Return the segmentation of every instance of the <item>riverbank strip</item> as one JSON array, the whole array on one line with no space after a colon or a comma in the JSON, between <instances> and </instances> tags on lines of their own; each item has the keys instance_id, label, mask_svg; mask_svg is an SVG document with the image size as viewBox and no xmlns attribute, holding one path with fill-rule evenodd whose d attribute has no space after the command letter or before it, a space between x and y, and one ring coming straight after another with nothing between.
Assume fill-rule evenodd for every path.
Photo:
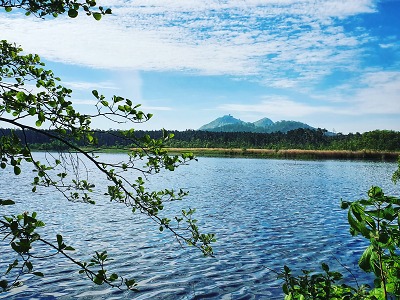
<instances>
[{"instance_id":1,"label":"riverbank strip","mask_svg":"<svg viewBox=\"0 0 400 300\"><path fill-rule=\"evenodd\" d=\"M358 160L368 160L391 161L396 161L400 155L400 152L378 151L367 150L359 151L337 150L312 150L290 149L282 149L278 150L270 149L250 149L228 148L166 148L167 151L171 153L179 153L190 152L197 156L210 156L247 157L270 158L310 159L335 159Z\"/></svg>"},{"instance_id":2,"label":"riverbank strip","mask_svg":"<svg viewBox=\"0 0 400 300\"><path fill-rule=\"evenodd\" d=\"M359 151L341 150L315 150L293 149L260 149L222 148L181 148L167 147L163 149L168 151L171 155L185 153L192 153L196 156L211 157L237 157L260 158L293 159L306 159L314 160L323 159L356 160L390 161L397 161L400 156L400 151L383 151L363 150ZM101 147L97 148L89 147L83 147L82 149L87 152L100 153L125 153L136 149L135 148L123 147ZM47 151L51 149L34 149L37 151Z\"/></svg>"}]
</instances>

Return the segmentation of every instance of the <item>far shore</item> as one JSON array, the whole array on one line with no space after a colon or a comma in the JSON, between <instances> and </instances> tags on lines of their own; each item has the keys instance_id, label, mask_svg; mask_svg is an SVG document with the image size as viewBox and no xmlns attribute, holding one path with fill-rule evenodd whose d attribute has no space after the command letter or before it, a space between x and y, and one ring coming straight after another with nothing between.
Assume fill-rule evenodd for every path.
<instances>
[{"instance_id":1,"label":"far shore","mask_svg":"<svg viewBox=\"0 0 400 300\"><path fill-rule=\"evenodd\" d=\"M229 148L166 148L167 152L175 153L190 152L198 156L226 156L243 157L276 158L289 158L312 159L344 159L367 160L396 161L400 155L400 152L379 151L365 150L359 151L337 150L312 150L290 149L283 149L279 150L269 149L251 149Z\"/></svg>"},{"instance_id":2,"label":"far shore","mask_svg":"<svg viewBox=\"0 0 400 300\"><path fill-rule=\"evenodd\" d=\"M186 148L166 147L164 148L169 154L191 153L199 157L236 157L259 158L295 159L324 160L334 159L343 160L362 160L385 161L397 161L400 156L400 151L385 151L363 150L354 151L346 150L314 150L292 149L260 149L224 148ZM104 147L98 148L84 148L87 152L106 153L125 153L136 148L121 147L121 148L112 147L108 148ZM42 149L37 149L37 151L45 151Z\"/></svg>"}]
</instances>

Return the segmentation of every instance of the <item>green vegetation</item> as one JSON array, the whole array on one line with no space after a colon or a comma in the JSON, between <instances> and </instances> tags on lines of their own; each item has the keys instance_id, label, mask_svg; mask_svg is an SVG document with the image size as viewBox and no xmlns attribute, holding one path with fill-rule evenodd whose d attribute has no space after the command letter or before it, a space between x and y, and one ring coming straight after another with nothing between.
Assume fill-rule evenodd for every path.
<instances>
[{"instance_id":1,"label":"green vegetation","mask_svg":"<svg viewBox=\"0 0 400 300\"><path fill-rule=\"evenodd\" d=\"M293 299L376 299L380 300L399 299L400 293L400 199L392 196L386 196L380 187L372 186L368 192L368 199L363 199L352 202L342 201L341 205L342 209L348 209L348 220L350 227L350 232L352 236L360 235L369 241L369 245L360 258L358 264L363 271L374 274L374 288L367 285L358 285L354 287L344 284L339 284L343 277L342 273L330 271L328 264L322 264L323 273L317 273L313 271L303 270L302 275L294 276L289 267L285 266L284 272L278 276L284 280L283 289L286 300ZM400 172L400 157L398 167L392 178L395 183L398 179Z\"/></svg>"},{"instance_id":2,"label":"green vegetation","mask_svg":"<svg viewBox=\"0 0 400 300\"><path fill-rule=\"evenodd\" d=\"M196 131L190 130L181 132L177 131L169 131L174 135L174 139L168 142L167 146L181 148L225 148L254 149L268 149L277 150L290 149L313 150L337 150L360 151L366 150L377 151L400 151L400 132L382 130L378 130L361 134L360 133L344 135L343 134L331 135L327 135L325 130L321 129L316 130L308 129L297 129L284 133L280 132L270 133L228 132L218 132ZM151 135L155 137L159 136L162 132L147 132Z\"/></svg>"},{"instance_id":3,"label":"green vegetation","mask_svg":"<svg viewBox=\"0 0 400 300\"><path fill-rule=\"evenodd\" d=\"M0 169L3 173L10 169L17 176L24 172L31 175L32 193L44 187L59 191L68 201L96 204L90 195L97 188L90 181L87 171L79 169L79 165L90 165L97 170L98 174L108 180L108 184L100 194L105 194L109 200L126 207L134 213L141 213L161 231L168 231L182 245L189 245L199 249L206 256L212 255L213 251L210 244L215 240L213 234L202 234L193 215L195 210L190 208L183 211L178 216L168 216L163 213L163 208L172 201L181 199L188 193L182 190L176 191L167 189L156 191L149 191L145 186L144 177L163 171L171 171L193 159L193 155L187 154L170 156L164 148L166 142L170 139L170 135L164 133L159 139L154 139L147 135L136 136L133 129L122 133L119 137L125 142L136 146L126 156L124 161L117 164L104 161L88 149L96 148L98 140L97 133L90 128L92 120L104 118L115 122L132 124L146 122L151 118L151 114L145 114L131 100L116 95L108 100L94 89L92 93L97 102L97 112L90 116L77 112L69 99L73 91L60 84L60 79L50 70L46 70L44 64L38 55L24 53L21 47L3 40L0 43L0 122L19 130L2 130L0 137ZM0 279L0 292L22 285L21 277L27 273L41 277L46 275L36 268L35 261L39 259L50 258L57 254L61 255L74 264L78 270L96 284L107 284L112 287L130 289L136 289L136 280L121 277L116 272L110 272L107 263L110 259L106 250L100 248L89 261L81 261L73 257L74 247L59 234L54 237L47 236L41 228L46 225L35 212L25 211L19 214L6 215L6 206L14 205L19 199L0 199L1 219L0 218L1 254L8 253L2 260L9 258L10 262L7 267L3 263L0 267L5 274ZM88 1L81 3L74 1L32 1L18 0L16 1L0 1L0 6L8 12L14 8L26 10L26 16L31 14L41 17L49 15L54 17L67 12L69 17L75 18L80 10L98 20L104 15L111 13L111 10L96 6L96 1ZM58 148L59 152L48 152L44 161L39 161L33 152L32 144L40 144L45 140L53 151ZM138 172L142 175L132 179L130 171ZM51 222L51 215L44 216ZM21 199L28 199L27 194ZM8 197L2 193L1 197Z\"/></svg>"},{"instance_id":4,"label":"green vegetation","mask_svg":"<svg viewBox=\"0 0 400 300\"><path fill-rule=\"evenodd\" d=\"M314 159L318 158L361 159L379 159L391 160L396 159L400 151L400 132L384 130L377 130L365 133L347 134L327 135L325 130L298 129L283 133L218 132L198 131L191 130L183 131L170 131L169 134L175 138L165 141L165 147L179 149L187 148L199 155L223 155L292 158L307 158ZM98 142L95 146L102 149L127 149L136 147L135 143L126 138L126 131L111 130L109 131L93 131L93 135ZM19 137L26 139L34 150L46 150L50 149L61 150L67 146L48 136L39 134L34 131L27 130L23 132L19 130L13 132ZM161 139L165 133L161 131L134 131L137 137L149 136L155 139ZM0 135L7 136L11 134L11 129L0 129ZM84 142L77 140L76 145L84 146ZM50 134L58 134L50 130Z\"/></svg>"}]
</instances>

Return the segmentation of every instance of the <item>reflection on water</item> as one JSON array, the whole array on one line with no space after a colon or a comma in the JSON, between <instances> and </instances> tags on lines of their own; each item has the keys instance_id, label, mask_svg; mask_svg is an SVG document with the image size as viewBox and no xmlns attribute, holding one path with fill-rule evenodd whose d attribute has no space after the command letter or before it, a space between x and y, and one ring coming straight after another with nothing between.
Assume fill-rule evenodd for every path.
<instances>
[{"instance_id":1,"label":"reflection on water","mask_svg":"<svg viewBox=\"0 0 400 300\"><path fill-rule=\"evenodd\" d=\"M120 291L103 286L94 286L67 261L59 257L38 261L35 267L47 275L41 280L27 274L25 286L1 295L1 299L216 299L282 299L281 284L272 270L281 270L285 263L293 269L318 268L321 262L328 262L346 275L350 283L351 277L340 265L355 268L365 243L349 235L345 212L339 209L340 198L354 200L363 197L371 185L380 185L389 192L397 194L389 179L396 166L391 163L333 161L304 161L225 158L200 158L198 162L194 162L173 172L162 173L150 178L149 187L154 188L185 188L191 192L184 201L176 202L165 210L169 213L179 212L182 208L197 207L197 216L206 232L216 232L218 241L214 246L216 258L205 258L193 248L181 248L169 234L159 232L158 228L141 215L132 213L125 206L109 202L103 198L103 190L98 191L96 206L68 202L52 190L40 189L35 195L29 192L31 188L23 179L30 175L28 171L21 175L18 189L16 177L4 172L0 173L0 198L13 198L23 203L11 208L18 212L35 209L46 224L44 235L55 238L56 233L61 233L67 243L76 249L74 254L81 259L88 259L94 251L106 249L114 260L109 268L129 277L134 277L139 283L140 293ZM105 186L103 180L95 171L91 171L91 177L98 187ZM2 268L12 260L9 253L1 253L0 260ZM120 161L120 155L106 154L109 161Z\"/></svg>"}]
</instances>

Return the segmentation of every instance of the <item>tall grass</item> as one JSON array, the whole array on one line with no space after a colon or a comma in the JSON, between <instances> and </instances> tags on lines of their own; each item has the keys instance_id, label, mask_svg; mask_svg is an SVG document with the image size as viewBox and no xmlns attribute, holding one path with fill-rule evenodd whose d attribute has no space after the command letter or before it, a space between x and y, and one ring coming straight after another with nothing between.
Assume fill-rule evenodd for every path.
<instances>
[{"instance_id":1,"label":"tall grass","mask_svg":"<svg viewBox=\"0 0 400 300\"><path fill-rule=\"evenodd\" d=\"M361 151L335 150L310 150L288 149L279 150L267 149L258 149L220 148L167 148L171 153L182 152L191 152L198 156L235 156L254 157L277 158L304 159L334 159L357 160L369 160L392 161L396 161L400 154L400 152L376 151L365 150Z\"/></svg>"}]
</instances>

